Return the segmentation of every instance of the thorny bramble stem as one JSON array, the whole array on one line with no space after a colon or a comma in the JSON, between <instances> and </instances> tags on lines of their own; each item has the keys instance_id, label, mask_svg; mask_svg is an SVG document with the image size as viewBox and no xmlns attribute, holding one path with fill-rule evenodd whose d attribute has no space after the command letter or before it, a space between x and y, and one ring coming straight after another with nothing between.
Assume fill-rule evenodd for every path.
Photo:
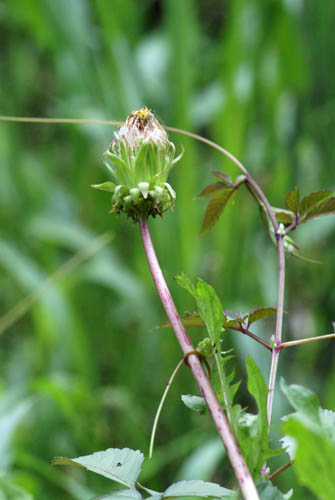
<instances>
[{"instance_id":1,"label":"thorny bramble stem","mask_svg":"<svg viewBox=\"0 0 335 500\"><path fill-rule=\"evenodd\" d=\"M197 354L190 354L187 359L188 364L190 368L202 394L205 399L213 420L225 447L245 500L260 500L255 485L242 455L239 449L225 415L215 394L204 372ZM194 350L192 343L183 325L172 298L161 270L152 242L148 226L147 219L140 219L140 226L141 235L147 259L152 276L166 313L182 350L184 354Z\"/></svg>"}]
</instances>

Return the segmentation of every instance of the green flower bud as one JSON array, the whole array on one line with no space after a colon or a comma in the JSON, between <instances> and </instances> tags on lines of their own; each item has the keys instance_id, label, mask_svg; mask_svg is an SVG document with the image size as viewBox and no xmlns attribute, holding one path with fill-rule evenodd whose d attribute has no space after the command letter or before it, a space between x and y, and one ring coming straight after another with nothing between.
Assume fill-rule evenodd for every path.
<instances>
[{"instance_id":1,"label":"green flower bud","mask_svg":"<svg viewBox=\"0 0 335 500\"><path fill-rule=\"evenodd\" d=\"M166 132L149 109L144 107L139 110L132 112L127 118L126 122L115 135L114 139L109 148L104 155L105 164L112 174L116 185L109 181L99 185L93 185L93 187L113 193L112 201L113 205L111 212L124 212L136 222L142 217L162 215L168 208L173 208L176 196L175 192L167 182L168 175L173 167L180 159L182 154L175 158L175 145L169 141Z\"/></svg>"}]
</instances>

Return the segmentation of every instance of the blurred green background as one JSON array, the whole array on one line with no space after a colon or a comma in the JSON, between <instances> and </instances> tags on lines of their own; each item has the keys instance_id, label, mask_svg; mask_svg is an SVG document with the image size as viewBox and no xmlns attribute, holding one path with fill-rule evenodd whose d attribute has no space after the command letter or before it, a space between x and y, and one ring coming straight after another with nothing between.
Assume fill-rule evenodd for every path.
<instances>
[{"instance_id":1,"label":"blurred green background","mask_svg":"<svg viewBox=\"0 0 335 500\"><path fill-rule=\"evenodd\" d=\"M137 228L124 218L109 215L109 195L91 190L89 185L109 179L102 165L102 155L113 138L114 127L97 125L61 125L0 123L0 265L1 271L0 318L0 489L15 492L15 484L27 490L35 499L84 499L110 491L112 484L106 479L78 469L50 468L52 456L77 457L110 447L130 447L147 453L152 421L162 392L181 354L171 330L151 331L166 319L152 285ZM236 155L256 178L274 206L283 206L285 195L297 184L304 195L311 191L330 188L334 182L335 141L334 2L306 0L94 0L4 0L0 2L0 115L124 120L128 113L146 104L165 124L186 129L213 139ZM233 176L240 174L231 162L204 145L177 135L170 135L179 150L182 143L186 154L170 178L179 198L174 212L150 223L161 264L180 311L194 308L193 300L172 280L174 275L184 270L193 278L199 276L215 286L225 308L240 311L276 304L277 268L276 251L265 232L254 201L242 189L235 203L229 205L215 230L200 238L199 233L206 202L194 198L212 179L211 169L220 169ZM210 419L193 414L181 403L180 394L198 392L188 370L183 367L170 393L160 421L154 458L144 466L142 481L149 487L162 490L175 480L193 478L217 481L227 487L233 486L230 468ZM331 331L331 310L334 304L334 218L324 217L298 229L294 235L306 256L324 262L319 266L288 259L284 330L284 340L325 334ZM281 356L279 370L288 383L301 383L318 393L323 407L334 409L334 349L328 341L285 350ZM77 252L92 247L92 241L109 230L112 240L61 279L52 282L22 317L8 326L8 312ZM260 365L267 379L270 361L268 352L238 333L226 333L225 348L235 347L235 373L245 381L245 359L249 353ZM294 486L296 499L314 498L297 484L293 469L288 471L275 481L285 491ZM279 391L274 398L273 445L278 445L279 417L290 410ZM273 330L273 321L263 321L253 331L269 341ZM255 406L243 386L238 395L242 405ZM191 331L195 343L203 332ZM277 465L287 461L284 456L277 458Z\"/></svg>"}]
</instances>

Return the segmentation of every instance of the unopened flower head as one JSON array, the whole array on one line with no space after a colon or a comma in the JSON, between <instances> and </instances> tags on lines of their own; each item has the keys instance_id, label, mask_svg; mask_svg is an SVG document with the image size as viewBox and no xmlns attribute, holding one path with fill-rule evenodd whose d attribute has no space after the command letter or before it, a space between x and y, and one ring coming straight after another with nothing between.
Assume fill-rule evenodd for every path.
<instances>
[{"instance_id":1,"label":"unopened flower head","mask_svg":"<svg viewBox=\"0 0 335 500\"><path fill-rule=\"evenodd\" d=\"M127 118L125 125L122 126L118 132L115 132L115 138L111 146L119 145L120 141L122 140L135 152L143 142L153 142L162 148L169 144L170 144L167 138L167 134L163 127L159 123L152 112L146 107L144 107L139 110L132 112Z\"/></svg>"},{"instance_id":2,"label":"unopened flower head","mask_svg":"<svg viewBox=\"0 0 335 500\"><path fill-rule=\"evenodd\" d=\"M148 108L144 107L139 110L133 111L127 118L126 122L115 135L114 139L104 156L105 164L112 174L116 184L109 182L92 186L99 189L106 190L113 193L113 204L111 212L124 212L136 222L143 217L162 215L167 209L173 207L176 196L175 192L167 182L168 175L175 163L181 158L182 154L175 158L175 145L168 140L167 133L157 120L152 112Z\"/></svg>"}]
</instances>

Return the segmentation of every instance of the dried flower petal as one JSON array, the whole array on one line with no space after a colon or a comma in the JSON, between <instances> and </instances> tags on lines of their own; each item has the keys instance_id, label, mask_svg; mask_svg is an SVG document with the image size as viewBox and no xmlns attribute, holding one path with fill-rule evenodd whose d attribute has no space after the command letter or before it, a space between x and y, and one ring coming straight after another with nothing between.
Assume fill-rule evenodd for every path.
<instances>
[{"instance_id":1,"label":"dried flower petal","mask_svg":"<svg viewBox=\"0 0 335 500\"><path fill-rule=\"evenodd\" d=\"M151 111L146 106L139 110L131 112L125 123L115 135L114 139L104 156L105 163L115 180L115 188L111 187L114 183L108 183L108 190L113 193L112 201L113 205L111 212L124 212L136 222L143 217L162 215L165 211L174 206L176 195L174 190L167 182L168 175L175 163L179 161L182 154L175 158L175 145L168 140L168 136L165 130L159 123ZM98 185L100 190L102 185Z\"/></svg>"}]
</instances>

